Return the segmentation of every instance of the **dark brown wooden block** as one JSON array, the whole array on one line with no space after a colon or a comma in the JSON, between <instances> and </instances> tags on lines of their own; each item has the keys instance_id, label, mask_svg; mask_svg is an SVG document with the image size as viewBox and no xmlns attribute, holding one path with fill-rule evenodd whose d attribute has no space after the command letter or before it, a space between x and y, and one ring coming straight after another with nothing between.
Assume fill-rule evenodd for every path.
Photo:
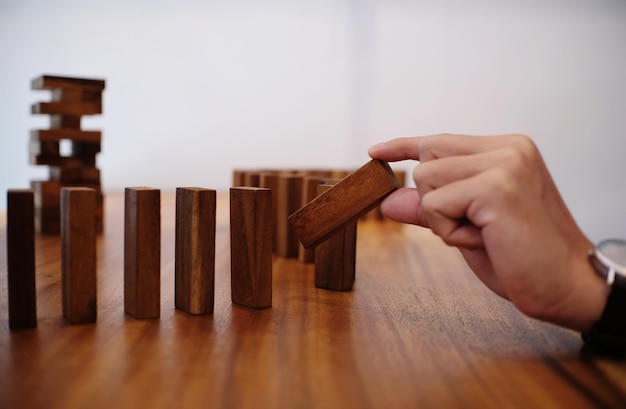
<instances>
[{"instance_id":1,"label":"dark brown wooden block","mask_svg":"<svg viewBox=\"0 0 626 409\"><path fill-rule=\"evenodd\" d=\"M272 306L272 236L271 227L272 191L266 188L241 187L230 189L231 277L232 303L253 308L262 308Z\"/></svg>"},{"instance_id":2,"label":"dark brown wooden block","mask_svg":"<svg viewBox=\"0 0 626 409\"><path fill-rule=\"evenodd\" d=\"M31 87L34 90L51 90L60 88L65 89L77 89L87 91L102 91L105 87L105 80L101 79L78 78L58 76L48 75L43 75L32 80Z\"/></svg>"},{"instance_id":3,"label":"dark brown wooden block","mask_svg":"<svg viewBox=\"0 0 626 409\"><path fill-rule=\"evenodd\" d=\"M216 224L216 191L202 188L176 188L175 262L175 307L191 314L211 314L214 309L215 246Z\"/></svg>"},{"instance_id":4,"label":"dark brown wooden block","mask_svg":"<svg viewBox=\"0 0 626 409\"><path fill-rule=\"evenodd\" d=\"M288 217L302 206L302 190L304 177L302 174L282 173L279 176L279 181L277 193L278 197L277 210L276 255L287 258L294 258L298 257L299 240L293 225L289 222Z\"/></svg>"},{"instance_id":5,"label":"dark brown wooden block","mask_svg":"<svg viewBox=\"0 0 626 409\"><path fill-rule=\"evenodd\" d=\"M57 181L65 184L66 183L79 184L83 183L86 185L100 185L100 171L98 168L73 165L59 166L53 166L49 167L49 179L53 181Z\"/></svg>"},{"instance_id":6,"label":"dark brown wooden block","mask_svg":"<svg viewBox=\"0 0 626 409\"><path fill-rule=\"evenodd\" d=\"M261 172L259 182L260 187L270 189L272 192L272 250L275 253L278 247L278 217L279 189L279 176L277 172Z\"/></svg>"},{"instance_id":7,"label":"dark brown wooden block","mask_svg":"<svg viewBox=\"0 0 626 409\"><path fill-rule=\"evenodd\" d=\"M316 176L306 176L303 181L302 198L302 205L305 205L314 199L318 194L320 179ZM298 257L301 262L308 263L313 263L315 260L315 247L306 248L300 243L298 243L299 247Z\"/></svg>"},{"instance_id":8,"label":"dark brown wooden block","mask_svg":"<svg viewBox=\"0 0 626 409\"><path fill-rule=\"evenodd\" d=\"M71 101L59 101L57 102L40 102L36 103L31 106L31 114L63 115L77 116L102 114L102 103L90 101L86 102L78 101L79 102Z\"/></svg>"},{"instance_id":9,"label":"dark brown wooden block","mask_svg":"<svg viewBox=\"0 0 626 409\"><path fill-rule=\"evenodd\" d=\"M124 272L124 300L125 312L138 319L151 318L158 318L160 314L160 253L161 249L160 228L160 190L146 187L125 188Z\"/></svg>"},{"instance_id":10,"label":"dark brown wooden block","mask_svg":"<svg viewBox=\"0 0 626 409\"><path fill-rule=\"evenodd\" d=\"M90 91L82 89L58 88L56 89L52 89L52 101L79 101L100 102L102 98L102 91Z\"/></svg>"},{"instance_id":11,"label":"dark brown wooden block","mask_svg":"<svg viewBox=\"0 0 626 409\"><path fill-rule=\"evenodd\" d=\"M101 144L101 137L102 133L99 131L88 131L73 129L49 129L45 130L30 130L30 137L31 141L52 142L58 142L62 140L69 140L79 142L94 143Z\"/></svg>"},{"instance_id":12,"label":"dark brown wooden block","mask_svg":"<svg viewBox=\"0 0 626 409\"><path fill-rule=\"evenodd\" d=\"M50 128L55 129L67 129L80 130L81 126L81 116L61 115L50 115Z\"/></svg>"},{"instance_id":13,"label":"dark brown wooden block","mask_svg":"<svg viewBox=\"0 0 626 409\"><path fill-rule=\"evenodd\" d=\"M347 291L352 289L355 279L357 222L356 220L337 230L329 237L317 245L315 249L315 287L336 291ZM318 187L318 195L327 191L333 186L328 184L320 184Z\"/></svg>"},{"instance_id":14,"label":"dark brown wooden block","mask_svg":"<svg viewBox=\"0 0 626 409\"><path fill-rule=\"evenodd\" d=\"M96 322L97 315L96 230L96 208L97 204L96 191L90 188L74 187L74 188L61 188L61 234L62 256L62 294L63 316L70 324L80 324Z\"/></svg>"},{"instance_id":15,"label":"dark brown wooden block","mask_svg":"<svg viewBox=\"0 0 626 409\"><path fill-rule=\"evenodd\" d=\"M30 190L22 190L12 189L7 191L7 223L6 227L8 296L9 328L13 329L32 328L37 327L35 274L35 251L34 192Z\"/></svg>"},{"instance_id":16,"label":"dark brown wooden block","mask_svg":"<svg viewBox=\"0 0 626 409\"><path fill-rule=\"evenodd\" d=\"M399 187L398 182L393 172L387 163L379 160L372 160L358 170L341 180L337 184L291 215L289 219L302 243L307 248L314 246L330 236L335 231L349 224L378 204L381 199Z\"/></svg>"}]
</instances>

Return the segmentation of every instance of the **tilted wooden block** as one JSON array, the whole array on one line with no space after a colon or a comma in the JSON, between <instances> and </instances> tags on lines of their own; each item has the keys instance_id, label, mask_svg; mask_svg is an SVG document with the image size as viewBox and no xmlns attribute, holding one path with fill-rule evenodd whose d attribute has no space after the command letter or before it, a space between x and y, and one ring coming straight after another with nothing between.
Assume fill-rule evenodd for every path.
<instances>
[{"instance_id":1,"label":"tilted wooden block","mask_svg":"<svg viewBox=\"0 0 626 409\"><path fill-rule=\"evenodd\" d=\"M288 219L290 215L302 206L302 190L304 174L282 173L279 176L277 212L277 242L276 255L287 258L294 258L298 257L298 252L299 244L295 229Z\"/></svg>"},{"instance_id":2,"label":"tilted wooden block","mask_svg":"<svg viewBox=\"0 0 626 409\"><path fill-rule=\"evenodd\" d=\"M202 188L176 188L175 261L175 307L191 314L211 314L214 309L215 248L216 222L216 191Z\"/></svg>"},{"instance_id":3,"label":"tilted wooden block","mask_svg":"<svg viewBox=\"0 0 626 409\"><path fill-rule=\"evenodd\" d=\"M230 189L230 221L231 243L231 281L232 303L253 308L262 308L272 306L272 269L271 214L272 190L264 188L240 187Z\"/></svg>"},{"instance_id":4,"label":"tilted wooden block","mask_svg":"<svg viewBox=\"0 0 626 409\"><path fill-rule=\"evenodd\" d=\"M39 90L68 89L74 89L86 91L102 91L105 87L105 80L101 79L78 78L47 75L43 75L32 80L31 87L34 90Z\"/></svg>"},{"instance_id":5,"label":"tilted wooden block","mask_svg":"<svg viewBox=\"0 0 626 409\"><path fill-rule=\"evenodd\" d=\"M7 223L6 227L8 298L9 325L10 329L33 328L37 326L35 274L35 250L34 195L33 190L25 190L12 189L7 191Z\"/></svg>"},{"instance_id":6,"label":"tilted wooden block","mask_svg":"<svg viewBox=\"0 0 626 409\"><path fill-rule=\"evenodd\" d=\"M95 323L97 316L96 229L96 211L97 199L95 190L87 188L61 188L61 234L62 256L62 294L63 316L71 324Z\"/></svg>"},{"instance_id":7,"label":"tilted wooden block","mask_svg":"<svg viewBox=\"0 0 626 409\"><path fill-rule=\"evenodd\" d=\"M126 313L138 319L151 318L158 318L160 314L160 254L161 250L160 225L160 190L146 187L125 188L124 272L124 304Z\"/></svg>"},{"instance_id":8,"label":"tilted wooden block","mask_svg":"<svg viewBox=\"0 0 626 409\"><path fill-rule=\"evenodd\" d=\"M341 180L334 186L291 215L289 219L293 226L304 247L308 248L317 244L327 238L336 230L354 221L378 204L381 199L399 187L398 182L393 172L387 163L379 160L372 160L358 170Z\"/></svg>"},{"instance_id":9,"label":"tilted wooden block","mask_svg":"<svg viewBox=\"0 0 626 409\"><path fill-rule=\"evenodd\" d=\"M355 280L356 252L357 220L355 220L341 228L336 230L331 236L317 245L315 249L315 266L314 279L316 287L335 291L347 291L352 289ZM318 188L318 195L332 188L332 185L327 185L321 184Z\"/></svg>"}]
</instances>

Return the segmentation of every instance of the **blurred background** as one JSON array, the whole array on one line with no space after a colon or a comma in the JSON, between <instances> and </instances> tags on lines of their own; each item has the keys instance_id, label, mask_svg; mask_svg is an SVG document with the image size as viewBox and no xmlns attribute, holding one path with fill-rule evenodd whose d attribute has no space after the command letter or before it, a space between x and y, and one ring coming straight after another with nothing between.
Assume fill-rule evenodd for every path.
<instances>
[{"instance_id":1,"label":"blurred background","mask_svg":"<svg viewBox=\"0 0 626 409\"><path fill-rule=\"evenodd\" d=\"M49 127L48 117L30 115L30 104L50 99L50 92L30 90L30 80L43 74L107 79L103 115L83 120L83 129L103 130L102 153L97 157L105 193L139 185L171 190L178 186L198 186L227 191L234 168L357 167L368 161L367 148L374 143L394 137L446 132L477 134L526 133L536 141L569 207L585 232L594 240L612 236L626 237L626 185L623 159L626 153L626 2L622 0L436 0L318 0L314 1L190 0L168 1L0 0L0 210L6 206L6 189L28 187L30 179L47 179L47 167L28 164L28 130ZM410 172L416 163L403 162L395 166Z\"/></svg>"}]
</instances>

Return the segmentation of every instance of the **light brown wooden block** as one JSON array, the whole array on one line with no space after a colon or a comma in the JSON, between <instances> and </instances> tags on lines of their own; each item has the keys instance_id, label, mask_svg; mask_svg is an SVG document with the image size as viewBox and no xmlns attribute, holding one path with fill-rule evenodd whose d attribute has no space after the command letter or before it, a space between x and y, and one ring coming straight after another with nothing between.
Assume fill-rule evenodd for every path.
<instances>
[{"instance_id":1,"label":"light brown wooden block","mask_svg":"<svg viewBox=\"0 0 626 409\"><path fill-rule=\"evenodd\" d=\"M61 228L62 272L62 294L63 316L70 324L80 324L96 322L97 315L96 238L96 191L88 188L76 187L74 188L61 188Z\"/></svg>"},{"instance_id":2,"label":"light brown wooden block","mask_svg":"<svg viewBox=\"0 0 626 409\"><path fill-rule=\"evenodd\" d=\"M102 79L78 78L47 75L43 75L36 78L31 81L31 88L34 90L51 90L60 88L67 89L75 89L87 91L102 91L105 87L105 80Z\"/></svg>"},{"instance_id":3,"label":"light brown wooden block","mask_svg":"<svg viewBox=\"0 0 626 409\"><path fill-rule=\"evenodd\" d=\"M146 187L125 188L124 272L124 300L125 312L138 319L151 318L158 318L160 314L160 253L161 249L160 236L160 190Z\"/></svg>"},{"instance_id":4,"label":"light brown wooden block","mask_svg":"<svg viewBox=\"0 0 626 409\"><path fill-rule=\"evenodd\" d=\"M216 191L202 188L176 188L175 264L175 307L191 314L211 314L214 309L215 248L216 222Z\"/></svg>"},{"instance_id":5,"label":"light brown wooden block","mask_svg":"<svg viewBox=\"0 0 626 409\"><path fill-rule=\"evenodd\" d=\"M387 163L379 160L372 160L358 170L341 180L337 184L291 215L289 219L302 243L307 248L314 246L330 236L335 231L349 224L378 204L381 199L399 187L398 182L393 172Z\"/></svg>"},{"instance_id":6,"label":"light brown wooden block","mask_svg":"<svg viewBox=\"0 0 626 409\"><path fill-rule=\"evenodd\" d=\"M279 176L279 181L277 193L278 197L277 210L276 255L287 258L294 258L298 257L299 242L293 225L289 222L288 217L294 212L302 206L302 190L304 177L302 174L282 173Z\"/></svg>"},{"instance_id":7,"label":"light brown wooden block","mask_svg":"<svg viewBox=\"0 0 626 409\"><path fill-rule=\"evenodd\" d=\"M314 199L318 194L318 187L320 184L320 179L315 176L308 176L303 179L302 200L302 205L305 205ZM308 263L313 263L315 260L315 247L306 248L300 243L298 243L299 247L298 252L298 257L301 262Z\"/></svg>"},{"instance_id":8,"label":"light brown wooden block","mask_svg":"<svg viewBox=\"0 0 626 409\"><path fill-rule=\"evenodd\" d=\"M271 221L272 191L266 188L244 187L230 188L231 289L233 303L252 308L262 308L271 306L272 300L272 262Z\"/></svg>"},{"instance_id":9,"label":"light brown wooden block","mask_svg":"<svg viewBox=\"0 0 626 409\"><path fill-rule=\"evenodd\" d=\"M7 191L7 223L6 227L8 296L9 328L13 329L32 328L37 327L35 274L35 253L34 192L30 190L22 190L12 189Z\"/></svg>"},{"instance_id":10,"label":"light brown wooden block","mask_svg":"<svg viewBox=\"0 0 626 409\"><path fill-rule=\"evenodd\" d=\"M355 279L357 222L356 220L337 230L329 237L317 245L315 249L315 287L336 291L346 291L352 289ZM333 186L328 184L320 184L318 187L318 195L327 191Z\"/></svg>"}]
</instances>

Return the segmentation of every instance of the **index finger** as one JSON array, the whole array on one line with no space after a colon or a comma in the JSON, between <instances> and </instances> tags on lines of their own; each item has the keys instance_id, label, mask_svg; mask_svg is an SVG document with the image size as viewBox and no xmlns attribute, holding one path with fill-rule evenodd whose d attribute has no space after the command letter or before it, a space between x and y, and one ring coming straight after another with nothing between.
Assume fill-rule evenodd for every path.
<instances>
[{"instance_id":1,"label":"index finger","mask_svg":"<svg viewBox=\"0 0 626 409\"><path fill-rule=\"evenodd\" d=\"M529 138L522 135L476 136L453 134L440 134L436 135L411 137L403 137L394 139L374 145L368 150L368 154L373 158L392 162L409 159L421 161L426 161L443 157L469 155L493 150L514 144L528 142Z\"/></svg>"}]
</instances>

